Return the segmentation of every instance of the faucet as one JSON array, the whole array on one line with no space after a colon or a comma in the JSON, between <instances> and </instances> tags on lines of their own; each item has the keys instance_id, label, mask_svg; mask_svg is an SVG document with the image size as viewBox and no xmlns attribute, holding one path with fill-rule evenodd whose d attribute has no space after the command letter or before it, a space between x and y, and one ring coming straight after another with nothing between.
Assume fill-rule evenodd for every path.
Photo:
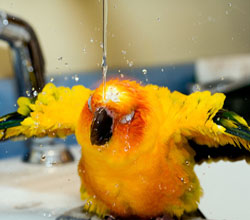
<instances>
[{"instance_id":1,"label":"faucet","mask_svg":"<svg viewBox=\"0 0 250 220\"><path fill-rule=\"evenodd\" d=\"M9 44L12 54L13 65L17 87L18 96L36 97L38 93L42 90L45 84L45 79L44 75L45 69L45 64L41 48L35 33L31 26L25 21L17 17L0 10L0 39L7 42ZM27 141L28 153L24 157L24 161L32 163L39 163L47 165L45 166L50 166L56 163L62 163L72 161L73 157L69 150L65 146L64 144L59 144L49 138L43 138L45 139L38 140L34 139Z\"/></svg>"},{"instance_id":2,"label":"faucet","mask_svg":"<svg viewBox=\"0 0 250 220\"><path fill-rule=\"evenodd\" d=\"M43 57L42 51L35 33L31 26L28 23L21 19L12 15L8 14L4 11L0 11L0 38L8 43L11 49L12 54L13 58L13 64L16 80L18 92L18 96L34 96L45 86L44 69L45 63Z\"/></svg>"}]
</instances>

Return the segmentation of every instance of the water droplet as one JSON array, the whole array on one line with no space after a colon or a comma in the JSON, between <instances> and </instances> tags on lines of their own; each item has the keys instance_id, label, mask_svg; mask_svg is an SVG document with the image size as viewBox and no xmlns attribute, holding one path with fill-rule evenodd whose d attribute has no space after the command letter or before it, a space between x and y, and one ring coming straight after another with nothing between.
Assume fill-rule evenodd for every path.
<instances>
[{"instance_id":1,"label":"water droplet","mask_svg":"<svg viewBox=\"0 0 250 220\"><path fill-rule=\"evenodd\" d=\"M124 74L120 74L121 78L124 78Z\"/></svg>"},{"instance_id":2,"label":"water droplet","mask_svg":"<svg viewBox=\"0 0 250 220\"><path fill-rule=\"evenodd\" d=\"M26 94L29 98L31 94L30 95L30 91L29 92L27 89Z\"/></svg>"},{"instance_id":3,"label":"water droplet","mask_svg":"<svg viewBox=\"0 0 250 220\"><path fill-rule=\"evenodd\" d=\"M46 157L46 155L44 153L41 157L41 161L45 161Z\"/></svg>"},{"instance_id":4,"label":"water droplet","mask_svg":"<svg viewBox=\"0 0 250 220\"><path fill-rule=\"evenodd\" d=\"M33 93L33 95L35 98L38 94L39 93L35 90Z\"/></svg>"},{"instance_id":5,"label":"water droplet","mask_svg":"<svg viewBox=\"0 0 250 220\"><path fill-rule=\"evenodd\" d=\"M94 41L93 37L92 39L91 37L90 42L93 43Z\"/></svg>"},{"instance_id":6,"label":"water droplet","mask_svg":"<svg viewBox=\"0 0 250 220\"><path fill-rule=\"evenodd\" d=\"M232 7L232 3L229 2L228 5L230 7Z\"/></svg>"},{"instance_id":7,"label":"water droplet","mask_svg":"<svg viewBox=\"0 0 250 220\"><path fill-rule=\"evenodd\" d=\"M160 183L159 185L158 185L160 190L162 190L162 187Z\"/></svg>"},{"instance_id":8,"label":"water droplet","mask_svg":"<svg viewBox=\"0 0 250 220\"><path fill-rule=\"evenodd\" d=\"M86 48L83 48L83 53L86 53Z\"/></svg>"},{"instance_id":9,"label":"water droplet","mask_svg":"<svg viewBox=\"0 0 250 220\"><path fill-rule=\"evenodd\" d=\"M164 68L161 68L161 72L164 72Z\"/></svg>"},{"instance_id":10,"label":"water droplet","mask_svg":"<svg viewBox=\"0 0 250 220\"><path fill-rule=\"evenodd\" d=\"M142 72L145 76L147 73L147 69L142 69Z\"/></svg>"},{"instance_id":11,"label":"water droplet","mask_svg":"<svg viewBox=\"0 0 250 220\"><path fill-rule=\"evenodd\" d=\"M125 152L128 152L129 149L130 148L126 146L124 149Z\"/></svg>"},{"instance_id":12,"label":"water droplet","mask_svg":"<svg viewBox=\"0 0 250 220\"><path fill-rule=\"evenodd\" d=\"M76 74L75 76L75 81L78 82L79 80L79 78Z\"/></svg>"},{"instance_id":13,"label":"water droplet","mask_svg":"<svg viewBox=\"0 0 250 220\"><path fill-rule=\"evenodd\" d=\"M7 19L4 19L2 23L4 24L2 25L6 25L5 26L9 24L7 23L9 23Z\"/></svg>"},{"instance_id":14,"label":"water droplet","mask_svg":"<svg viewBox=\"0 0 250 220\"><path fill-rule=\"evenodd\" d=\"M57 58L59 60L57 61L62 61L63 57L61 56Z\"/></svg>"},{"instance_id":15,"label":"water droplet","mask_svg":"<svg viewBox=\"0 0 250 220\"><path fill-rule=\"evenodd\" d=\"M53 82L54 80L54 78L52 76L50 79L50 82Z\"/></svg>"},{"instance_id":16,"label":"water droplet","mask_svg":"<svg viewBox=\"0 0 250 220\"><path fill-rule=\"evenodd\" d=\"M201 89L200 85L199 84L195 84L193 87L193 90L196 91L200 91Z\"/></svg>"},{"instance_id":17,"label":"water droplet","mask_svg":"<svg viewBox=\"0 0 250 220\"><path fill-rule=\"evenodd\" d=\"M158 17L156 18L159 23L160 21L160 17Z\"/></svg>"},{"instance_id":18,"label":"water droplet","mask_svg":"<svg viewBox=\"0 0 250 220\"><path fill-rule=\"evenodd\" d=\"M129 67L132 67L134 63L132 62L134 61L129 61L128 63Z\"/></svg>"},{"instance_id":19,"label":"water droplet","mask_svg":"<svg viewBox=\"0 0 250 220\"><path fill-rule=\"evenodd\" d=\"M185 163L188 167L190 164L191 163L187 160L186 159Z\"/></svg>"},{"instance_id":20,"label":"water droplet","mask_svg":"<svg viewBox=\"0 0 250 220\"><path fill-rule=\"evenodd\" d=\"M102 48L104 47L104 46L102 42L100 44L101 49Z\"/></svg>"},{"instance_id":21,"label":"water droplet","mask_svg":"<svg viewBox=\"0 0 250 220\"><path fill-rule=\"evenodd\" d=\"M184 178L182 177L179 179L183 182L184 182Z\"/></svg>"},{"instance_id":22,"label":"water droplet","mask_svg":"<svg viewBox=\"0 0 250 220\"><path fill-rule=\"evenodd\" d=\"M29 72L33 72L34 70L32 66L30 66L27 68Z\"/></svg>"},{"instance_id":23,"label":"water droplet","mask_svg":"<svg viewBox=\"0 0 250 220\"><path fill-rule=\"evenodd\" d=\"M124 55L126 55L127 52L125 50L121 50L121 53Z\"/></svg>"}]
</instances>

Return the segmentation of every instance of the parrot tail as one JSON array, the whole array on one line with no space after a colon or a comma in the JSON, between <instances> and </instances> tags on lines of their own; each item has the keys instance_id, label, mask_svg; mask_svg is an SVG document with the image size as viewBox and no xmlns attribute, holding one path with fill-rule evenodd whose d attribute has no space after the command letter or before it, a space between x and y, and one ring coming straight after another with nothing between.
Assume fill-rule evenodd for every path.
<instances>
[{"instance_id":1,"label":"parrot tail","mask_svg":"<svg viewBox=\"0 0 250 220\"><path fill-rule=\"evenodd\" d=\"M240 116L233 112L222 109L218 111L214 117L213 120L216 124L222 126L226 129L225 132L235 136L237 136L248 141L250 141L250 129L246 121Z\"/></svg>"}]
</instances>

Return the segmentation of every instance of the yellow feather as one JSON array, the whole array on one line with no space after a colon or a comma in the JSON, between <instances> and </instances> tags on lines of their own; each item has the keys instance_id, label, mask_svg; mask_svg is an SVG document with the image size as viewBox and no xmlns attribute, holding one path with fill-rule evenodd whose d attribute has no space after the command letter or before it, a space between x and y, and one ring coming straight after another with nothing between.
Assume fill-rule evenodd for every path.
<instances>
[{"instance_id":1,"label":"yellow feather","mask_svg":"<svg viewBox=\"0 0 250 220\"><path fill-rule=\"evenodd\" d=\"M46 135L53 136L64 137L70 134L74 133L78 118L82 109L85 104L92 91L82 86L75 86L71 89L63 87L56 87L52 83L48 83L44 88L37 98L33 105L28 98L24 97L19 98L17 103L19 104L18 112L23 115L27 115L31 110L30 116L24 119L24 120L19 127L7 129L5 137L6 138L22 134L28 137L35 136L41 137Z\"/></svg>"}]
</instances>

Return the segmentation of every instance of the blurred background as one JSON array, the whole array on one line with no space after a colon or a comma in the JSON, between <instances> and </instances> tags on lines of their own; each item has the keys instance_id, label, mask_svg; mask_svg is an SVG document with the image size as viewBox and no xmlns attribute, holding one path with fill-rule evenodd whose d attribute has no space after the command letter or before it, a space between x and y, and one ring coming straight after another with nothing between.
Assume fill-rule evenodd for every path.
<instances>
[{"instance_id":1,"label":"blurred background","mask_svg":"<svg viewBox=\"0 0 250 220\"><path fill-rule=\"evenodd\" d=\"M160 67L172 64L181 64L195 61L199 58L250 53L250 20L249 16L250 4L248 0L239 1L235 0L212 0L208 1L192 0L186 1L174 0L109 0L108 13L108 64L110 68ZM0 0L0 8L11 14L23 19L31 25L37 34L46 62L46 75L73 73L82 73L90 71L100 71L102 49L100 45L102 41L102 1L96 0L42 0ZM13 77L13 70L11 64L11 56L8 46L1 41L0 60L0 78Z\"/></svg>"},{"instance_id":2,"label":"blurred background","mask_svg":"<svg viewBox=\"0 0 250 220\"><path fill-rule=\"evenodd\" d=\"M135 79L144 84L152 83L188 94L197 90L211 90L211 92L224 92L227 96L225 107L243 115L250 123L250 14L250 0L238 0L191 0L187 1L175 0L108 0L108 23L107 28L108 36L107 49L108 77L130 78ZM102 0L0 0L0 7L2 18L0 28L0 115L16 110L16 100L20 93L20 77L15 62L17 54L12 50L21 43L15 39L13 44L3 36L4 28L8 26L4 17L6 12L14 21L20 18L32 27L38 40L44 61L44 70L42 74L46 82L51 81L57 85L72 86L76 84L81 84L94 89L102 80L101 68L102 56ZM26 141L14 142L8 141L0 144L0 159L23 155L26 150ZM76 143L73 136L65 141L69 145ZM220 219L225 215L227 206L221 205L224 209ZM222 196L217 191L215 195L211 190L211 196ZM208 174L211 169L206 164L205 170ZM210 183L205 180L202 185ZM221 175L217 173L216 179ZM203 176L203 170L199 174ZM242 209L247 207L240 205ZM214 205L210 210L214 211ZM235 216L240 213L241 208ZM25 95L30 95L28 91ZM216 183L211 185L215 187Z\"/></svg>"}]
</instances>

